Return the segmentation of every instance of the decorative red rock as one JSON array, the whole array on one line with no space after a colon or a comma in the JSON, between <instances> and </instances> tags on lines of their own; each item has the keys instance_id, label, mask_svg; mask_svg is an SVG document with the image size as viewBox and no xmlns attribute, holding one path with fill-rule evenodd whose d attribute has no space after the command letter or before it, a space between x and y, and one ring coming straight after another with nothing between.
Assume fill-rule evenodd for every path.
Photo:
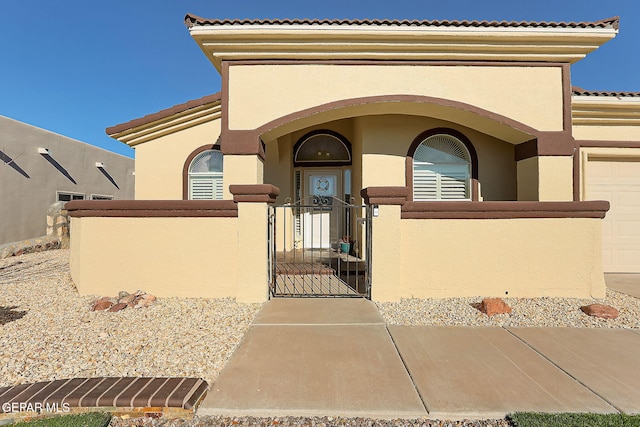
<instances>
[{"instance_id":1,"label":"decorative red rock","mask_svg":"<svg viewBox=\"0 0 640 427\"><path fill-rule=\"evenodd\" d=\"M111 308L113 304L108 300L103 299L99 299L94 302L91 309L93 311L98 311L107 309Z\"/></svg>"},{"instance_id":2,"label":"decorative red rock","mask_svg":"<svg viewBox=\"0 0 640 427\"><path fill-rule=\"evenodd\" d=\"M496 314L500 314L511 313L512 309L500 298L486 298L482 300L480 305L479 310L489 316L492 316Z\"/></svg>"},{"instance_id":3,"label":"decorative red rock","mask_svg":"<svg viewBox=\"0 0 640 427\"><path fill-rule=\"evenodd\" d=\"M125 303L119 303L114 305L108 310L111 312L116 312L125 309L127 306L127 304Z\"/></svg>"},{"instance_id":4,"label":"decorative red rock","mask_svg":"<svg viewBox=\"0 0 640 427\"><path fill-rule=\"evenodd\" d=\"M123 297L118 300L119 303L124 303L126 304L132 302L136 299L136 296L132 294L130 294L128 295Z\"/></svg>"},{"instance_id":5,"label":"decorative red rock","mask_svg":"<svg viewBox=\"0 0 640 427\"><path fill-rule=\"evenodd\" d=\"M590 316L598 318L607 319L616 319L619 315L619 311L615 308L611 306L602 304L593 304L580 307L581 311Z\"/></svg>"}]
</instances>

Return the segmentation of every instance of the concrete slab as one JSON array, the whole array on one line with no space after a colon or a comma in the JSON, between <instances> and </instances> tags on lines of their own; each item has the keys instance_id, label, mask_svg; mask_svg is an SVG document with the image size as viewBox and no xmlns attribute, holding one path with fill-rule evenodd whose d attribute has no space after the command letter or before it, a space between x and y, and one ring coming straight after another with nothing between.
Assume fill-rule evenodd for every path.
<instances>
[{"instance_id":1,"label":"concrete slab","mask_svg":"<svg viewBox=\"0 0 640 427\"><path fill-rule=\"evenodd\" d=\"M198 415L242 415L265 416L277 415L318 416L369 416L385 418L410 418L426 416L426 411L384 326L378 325L303 326L299 325L283 326L257 325L251 327L238 348L198 409Z\"/></svg>"},{"instance_id":2,"label":"concrete slab","mask_svg":"<svg viewBox=\"0 0 640 427\"><path fill-rule=\"evenodd\" d=\"M384 321L380 315L375 304L363 298L275 298L265 304L254 320L253 325L279 324L286 325L296 324L305 325L329 324L333 325L348 324L384 324Z\"/></svg>"},{"instance_id":3,"label":"concrete slab","mask_svg":"<svg viewBox=\"0 0 640 427\"><path fill-rule=\"evenodd\" d=\"M621 329L589 328L508 328L512 332L573 377L621 411L630 414L640 414L640 335L628 330Z\"/></svg>"},{"instance_id":4,"label":"concrete slab","mask_svg":"<svg viewBox=\"0 0 640 427\"><path fill-rule=\"evenodd\" d=\"M519 411L554 412L593 412L606 413L617 412L611 406L564 373L503 328L482 328L407 326L390 326L389 331L429 412L429 418L447 419L474 418L500 418L511 412Z\"/></svg>"},{"instance_id":5,"label":"concrete slab","mask_svg":"<svg viewBox=\"0 0 640 427\"><path fill-rule=\"evenodd\" d=\"M606 286L611 289L635 297L640 298L640 274L626 273L622 273L618 274L614 273L606 273L605 278Z\"/></svg>"}]
</instances>

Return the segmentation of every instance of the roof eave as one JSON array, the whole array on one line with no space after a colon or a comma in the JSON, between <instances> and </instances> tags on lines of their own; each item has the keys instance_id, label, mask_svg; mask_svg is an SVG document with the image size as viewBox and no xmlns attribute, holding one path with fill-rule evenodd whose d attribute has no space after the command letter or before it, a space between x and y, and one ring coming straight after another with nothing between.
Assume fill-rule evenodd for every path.
<instances>
[{"instance_id":1,"label":"roof eave","mask_svg":"<svg viewBox=\"0 0 640 427\"><path fill-rule=\"evenodd\" d=\"M554 62L575 63L616 36L618 30L612 26L605 28L522 28L394 27L362 27L274 25L201 25L189 28L191 35L208 58L220 72L222 61L245 60L417 60L442 60Z\"/></svg>"}]
</instances>

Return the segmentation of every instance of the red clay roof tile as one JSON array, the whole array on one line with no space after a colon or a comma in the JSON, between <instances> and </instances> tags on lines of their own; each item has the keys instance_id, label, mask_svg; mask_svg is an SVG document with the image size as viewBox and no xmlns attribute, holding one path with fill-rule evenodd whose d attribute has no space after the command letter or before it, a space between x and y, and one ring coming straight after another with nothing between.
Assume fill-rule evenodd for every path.
<instances>
[{"instance_id":1,"label":"red clay roof tile","mask_svg":"<svg viewBox=\"0 0 640 427\"><path fill-rule=\"evenodd\" d=\"M526 21L481 21L475 20L471 21L465 20L410 20L368 19L250 19L207 19L188 13L185 17L185 23L188 27L212 25L336 25L379 26L454 27L476 27L481 28L494 27L501 28L510 27L533 28L610 28L619 29L619 17L613 17L597 21L585 22Z\"/></svg>"},{"instance_id":2,"label":"red clay roof tile","mask_svg":"<svg viewBox=\"0 0 640 427\"><path fill-rule=\"evenodd\" d=\"M598 91L586 90L582 88L576 86L572 86L572 94L580 96L580 95L587 96L600 96L623 97L640 97L640 92L634 92L612 91Z\"/></svg>"}]
</instances>

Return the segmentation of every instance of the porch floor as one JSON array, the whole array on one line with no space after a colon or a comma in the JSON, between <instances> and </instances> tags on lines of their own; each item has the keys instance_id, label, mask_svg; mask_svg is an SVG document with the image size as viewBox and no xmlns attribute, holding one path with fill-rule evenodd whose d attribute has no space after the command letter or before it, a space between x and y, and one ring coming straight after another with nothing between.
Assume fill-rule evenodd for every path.
<instances>
[{"instance_id":1,"label":"porch floor","mask_svg":"<svg viewBox=\"0 0 640 427\"><path fill-rule=\"evenodd\" d=\"M362 296L365 292L365 282L364 273L366 268L365 260L346 253L342 253L330 248L324 249L298 249L290 251L276 252L275 281L272 291L273 295L281 297L294 296Z\"/></svg>"}]
</instances>

